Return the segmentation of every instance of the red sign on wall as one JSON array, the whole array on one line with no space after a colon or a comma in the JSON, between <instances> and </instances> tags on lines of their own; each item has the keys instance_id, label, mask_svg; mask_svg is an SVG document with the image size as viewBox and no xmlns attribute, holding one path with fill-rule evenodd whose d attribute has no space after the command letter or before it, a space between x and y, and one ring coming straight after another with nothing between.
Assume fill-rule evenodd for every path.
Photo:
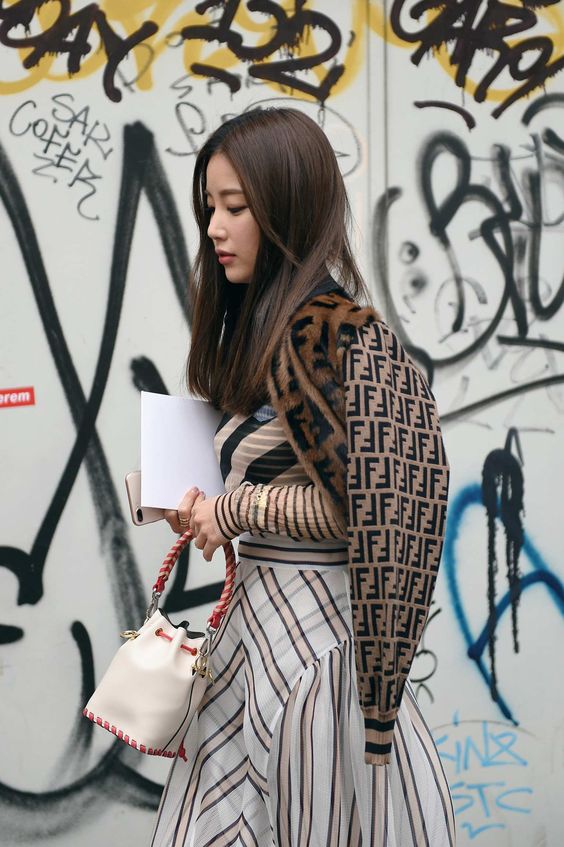
<instances>
[{"instance_id":1,"label":"red sign on wall","mask_svg":"<svg viewBox=\"0 0 564 847\"><path fill-rule=\"evenodd\" d=\"M35 405L35 396L33 387L17 387L19 388L0 389L0 408L7 407L31 405Z\"/></svg>"}]
</instances>

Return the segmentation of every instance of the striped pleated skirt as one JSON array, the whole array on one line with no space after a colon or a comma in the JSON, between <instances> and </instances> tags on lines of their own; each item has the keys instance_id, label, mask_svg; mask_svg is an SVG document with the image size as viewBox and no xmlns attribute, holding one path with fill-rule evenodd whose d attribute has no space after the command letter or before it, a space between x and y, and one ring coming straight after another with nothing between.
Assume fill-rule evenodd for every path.
<instances>
[{"instance_id":1,"label":"striped pleated skirt","mask_svg":"<svg viewBox=\"0 0 564 847\"><path fill-rule=\"evenodd\" d=\"M449 790L434 742L417 706L411 687L406 687L395 730L392 760L387 766L371 766L364 763L364 728L357 695L348 585L345 570L299 570L293 567L270 567L243 560L239 564L236 588L230 609L215 640L211 661L214 684L209 686L199 712L189 728L179 757L175 759L162 795L151 847L337 847L453 847L455 841L453 812Z\"/></svg>"}]
</instances>

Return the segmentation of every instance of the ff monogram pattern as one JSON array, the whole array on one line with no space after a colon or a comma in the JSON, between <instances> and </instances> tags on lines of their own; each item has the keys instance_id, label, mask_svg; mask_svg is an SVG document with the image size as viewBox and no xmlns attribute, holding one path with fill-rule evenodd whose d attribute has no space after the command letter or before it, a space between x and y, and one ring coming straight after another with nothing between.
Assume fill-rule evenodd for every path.
<instances>
[{"instance_id":1,"label":"ff monogram pattern","mask_svg":"<svg viewBox=\"0 0 564 847\"><path fill-rule=\"evenodd\" d=\"M439 565L445 530L449 472L435 400L426 382L397 339L375 310L354 304L341 289L315 297L298 310L272 361L269 385L272 404L292 446L312 481L323 490L339 519L347 522L348 556L358 690L366 727L366 759L373 763L389 763L394 726L409 671L427 619Z\"/></svg>"}]
</instances>

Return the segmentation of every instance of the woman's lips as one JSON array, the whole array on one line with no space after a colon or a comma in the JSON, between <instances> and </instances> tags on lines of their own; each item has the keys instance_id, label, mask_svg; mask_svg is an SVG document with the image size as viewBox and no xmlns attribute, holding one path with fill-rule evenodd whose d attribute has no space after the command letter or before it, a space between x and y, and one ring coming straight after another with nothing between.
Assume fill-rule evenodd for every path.
<instances>
[{"instance_id":1,"label":"woman's lips","mask_svg":"<svg viewBox=\"0 0 564 847\"><path fill-rule=\"evenodd\" d=\"M225 253L219 254L218 252L217 257L218 257L218 261L222 264L227 264L234 260L235 256L235 254L231 254Z\"/></svg>"}]
</instances>

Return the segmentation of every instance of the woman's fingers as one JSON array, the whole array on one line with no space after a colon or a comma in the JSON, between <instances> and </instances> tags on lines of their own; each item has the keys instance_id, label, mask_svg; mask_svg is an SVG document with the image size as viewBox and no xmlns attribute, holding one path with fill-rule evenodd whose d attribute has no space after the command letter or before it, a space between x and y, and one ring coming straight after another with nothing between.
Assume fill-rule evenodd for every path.
<instances>
[{"instance_id":1,"label":"woman's fingers","mask_svg":"<svg viewBox=\"0 0 564 847\"><path fill-rule=\"evenodd\" d=\"M204 533L200 533L194 540L193 542L198 549L202 550L203 557L206 561L211 562L213 555L220 545L215 542L215 540L208 538Z\"/></svg>"},{"instance_id":2,"label":"woman's fingers","mask_svg":"<svg viewBox=\"0 0 564 847\"><path fill-rule=\"evenodd\" d=\"M184 495L177 508L179 525L182 527L182 531L186 531L189 526L192 515L192 510L195 502L199 494L199 490L197 487L193 487Z\"/></svg>"},{"instance_id":3,"label":"woman's fingers","mask_svg":"<svg viewBox=\"0 0 564 847\"><path fill-rule=\"evenodd\" d=\"M203 549L203 557L206 561L211 562L213 555L218 548L219 545L215 544L208 540L205 545Z\"/></svg>"},{"instance_id":4,"label":"woman's fingers","mask_svg":"<svg viewBox=\"0 0 564 847\"><path fill-rule=\"evenodd\" d=\"M194 545L199 549L203 551L203 556L206 561L211 561L214 553L225 541L218 529L215 517L215 502L217 497L206 500L202 491L196 500L193 507L191 525L194 537Z\"/></svg>"},{"instance_id":5,"label":"woman's fingers","mask_svg":"<svg viewBox=\"0 0 564 847\"><path fill-rule=\"evenodd\" d=\"M174 532L178 534L183 534L189 528L192 515L193 506L199 495L199 490L196 486L185 493L176 510L165 510L164 517Z\"/></svg>"},{"instance_id":6,"label":"woman's fingers","mask_svg":"<svg viewBox=\"0 0 564 847\"><path fill-rule=\"evenodd\" d=\"M167 522L173 531L178 534L182 532L182 531L178 522L178 514L177 510L165 510L164 514L164 518Z\"/></svg>"},{"instance_id":7,"label":"woman's fingers","mask_svg":"<svg viewBox=\"0 0 564 847\"><path fill-rule=\"evenodd\" d=\"M195 507L205 499L205 495L201 492L199 492L195 499L191 510L190 527L195 538L199 533L199 523L197 520L197 510Z\"/></svg>"},{"instance_id":8,"label":"woman's fingers","mask_svg":"<svg viewBox=\"0 0 564 847\"><path fill-rule=\"evenodd\" d=\"M209 501L205 501L205 494L195 487L186 492L179 504L177 510L165 510L164 516L173 531L178 534L182 534L190 527L194 537L193 543L199 549L203 551L203 556L206 561L211 561L214 553L223 542L223 538L219 534L214 515L214 497ZM197 508L205 502L205 508Z\"/></svg>"}]
</instances>

